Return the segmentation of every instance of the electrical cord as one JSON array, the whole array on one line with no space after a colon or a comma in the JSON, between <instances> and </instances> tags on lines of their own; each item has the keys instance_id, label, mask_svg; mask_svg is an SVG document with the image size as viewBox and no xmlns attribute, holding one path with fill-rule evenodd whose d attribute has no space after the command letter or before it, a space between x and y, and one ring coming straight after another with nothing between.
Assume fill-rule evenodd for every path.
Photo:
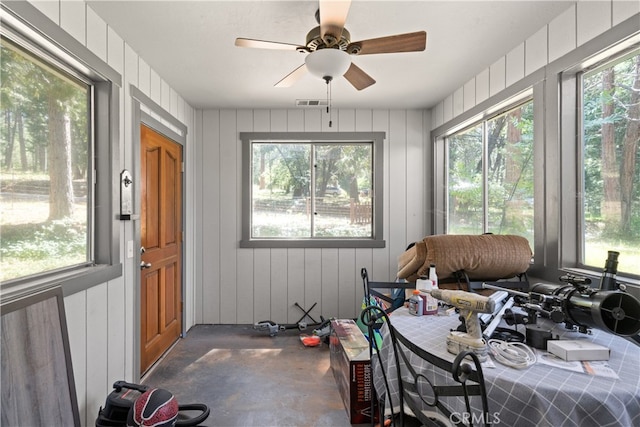
<instances>
[{"instance_id":1,"label":"electrical cord","mask_svg":"<svg viewBox=\"0 0 640 427\"><path fill-rule=\"evenodd\" d=\"M524 369L534 364L537 359L535 354L532 349L523 343L517 342L506 342L494 339L489 339L488 344L489 348L496 361L504 365L519 369Z\"/></svg>"}]
</instances>

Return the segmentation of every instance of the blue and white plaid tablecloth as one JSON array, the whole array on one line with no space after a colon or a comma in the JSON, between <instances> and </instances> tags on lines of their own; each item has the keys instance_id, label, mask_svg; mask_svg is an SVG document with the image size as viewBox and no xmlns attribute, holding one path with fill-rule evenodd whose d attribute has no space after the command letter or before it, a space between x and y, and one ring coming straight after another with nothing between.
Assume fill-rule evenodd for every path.
<instances>
[{"instance_id":1,"label":"blue and white plaid tablecloth","mask_svg":"<svg viewBox=\"0 0 640 427\"><path fill-rule=\"evenodd\" d=\"M489 420L493 425L510 426L554 427L563 426L612 426L631 427L640 426L640 346L629 340L594 328L591 336L566 330L561 323L555 327L553 333L565 339L588 339L611 349L608 365L620 378L615 379L575 372L538 363L525 369L514 369L495 362L495 368L483 368L489 404ZM455 329L459 323L457 316L413 316L403 307L391 314L390 320L396 330L417 346L451 363L455 356L446 350L446 337L451 329ZM388 379L389 393L385 392L385 385L381 373L381 365L377 355L373 355L374 383L378 396L385 396L389 406L389 397L397 411L399 402L395 360L390 343L388 326L384 325L381 330L385 342L379 353ZM453 383L450 375L413 354L409 362L435 384ZM445 398L448 405L454 405L461 413L465 412L462 398ZM424 410L432 410L426 406Z\"/></svg>"}]
</instances>

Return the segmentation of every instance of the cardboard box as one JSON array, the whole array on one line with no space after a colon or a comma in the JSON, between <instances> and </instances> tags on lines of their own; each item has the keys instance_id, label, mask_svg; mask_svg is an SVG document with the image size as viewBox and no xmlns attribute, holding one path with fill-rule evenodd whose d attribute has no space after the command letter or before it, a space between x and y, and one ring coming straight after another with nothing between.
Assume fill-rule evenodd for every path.
<instances>
[{"instance_id":1,"label":"cardboard box","mask_svg":"<svg viewBox=\"0 0 640 427\"><path fill-rule=\"evenodd\" d=\"M369 353L369 345L368 341L355 322L350 319L337 319L331 321L330 350L330 364L351 424L360 424L371 423L371 400L375 400ZM377 409L373 410L377 420Z\"/></svg>"},{"instance_id":2,"label":"cardboard box","mask_svg":"<svg viewBox=\"0 0 640 427\"><path fill-rule=\"evenodd\" d=\"M588 361L609 360L610 353L610 349L604 346L583 339L581 340L551 340L547 341L547 351L567 361Z\"/></svg>"}]
</instances>

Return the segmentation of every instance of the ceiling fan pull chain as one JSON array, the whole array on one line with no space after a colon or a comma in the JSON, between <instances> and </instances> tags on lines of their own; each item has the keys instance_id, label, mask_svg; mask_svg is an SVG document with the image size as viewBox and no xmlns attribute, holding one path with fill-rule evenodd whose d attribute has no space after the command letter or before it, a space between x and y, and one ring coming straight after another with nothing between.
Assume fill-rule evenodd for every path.
<instances>
[{"instance_id":1,"label":"ceiling fan pull chain","mask_svg":"<svg viewBox=\"0 0 640 427\"><path fill-rule=\"evenodd\" d=\"M332 78L330 77L325 77L325 78L327 85L327 112L329 116L329 126L331 129L332 125L332 95L331 86Z\"/></svg>"},{"instance_id":2,"label":"ceiling fan pull chain","mask_svg":"<svg viewBox=\"0 0 640 427\"><path fill-rule=\"evenodd\" d=\"M328 79L326 79L326 91L327 105L326 110L327 114L330 114L330 99L329 88L330 80Z\"/></svg>"}]
</instances>

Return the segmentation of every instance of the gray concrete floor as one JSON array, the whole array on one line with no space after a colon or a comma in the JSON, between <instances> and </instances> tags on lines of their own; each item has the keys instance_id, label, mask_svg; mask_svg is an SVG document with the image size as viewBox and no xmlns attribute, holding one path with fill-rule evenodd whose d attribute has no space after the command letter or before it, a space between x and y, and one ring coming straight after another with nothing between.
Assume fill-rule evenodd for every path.
<instances>
[{"instance_id":1,"label":"gray concrete floor","mask_svg":"<svg viewBox=\"0 0 640 427\"><path fill-rule=\"evenodd\" d=\"M252 325L197 325L191 329L143 379L144 384L169 390L175 395L179 403L203 403L209 406L211 413L204 426L351 426L330 366L328 345L323 342L319 347L305 347L299 337L301 333L311 334L311 330L285 330L270 338L267 332L254 330Z\"/></svg>"}]
</instances>

